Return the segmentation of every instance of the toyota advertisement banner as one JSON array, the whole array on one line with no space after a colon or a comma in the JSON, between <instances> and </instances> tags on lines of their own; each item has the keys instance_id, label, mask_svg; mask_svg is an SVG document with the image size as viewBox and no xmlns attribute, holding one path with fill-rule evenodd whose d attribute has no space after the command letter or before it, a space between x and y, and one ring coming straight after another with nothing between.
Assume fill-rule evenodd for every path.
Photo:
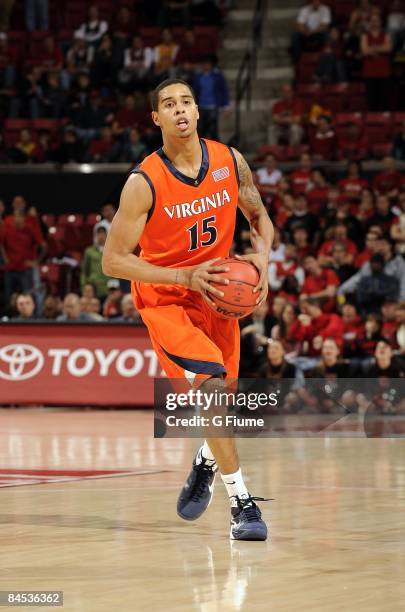
<instances>
[{"instance_id":1,"label":"toyota advertisement banner","mask_svg":"<svg viewBox=\"0 0 405 612\"><path fill-rule=\"evenodd\" d=\"M114 324L106 325L54 325L50 324L10 325L1 326L0 343L0 404L82 405L89 406L97 405L153 407L153 378L163 374L144 327Z\"/></svg>"}]
</instances>

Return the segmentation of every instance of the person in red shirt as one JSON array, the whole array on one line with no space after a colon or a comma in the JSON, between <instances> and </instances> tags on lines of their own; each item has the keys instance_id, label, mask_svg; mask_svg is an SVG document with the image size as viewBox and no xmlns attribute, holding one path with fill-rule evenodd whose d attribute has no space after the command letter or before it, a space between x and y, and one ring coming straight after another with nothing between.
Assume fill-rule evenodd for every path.
<instances>
[{"instance_id":1,"label":"person in red shirt","mask_svg":"<svg viewBox=\"0 0 405 612\"><path fill-rule=\"evenodd\" d=\"M286 143L292 145L298 145L301 143L304 131L302 125L304 110L302 103L294 95L293 89L290 84L284 84L282 88L281 98L275 102L272 108L272 122L269 129L269 141L271 145L277 145L282 140Z\"/></svg>"},{"instance_id":2,"label":"person in red shirt","mask_svg":"<svg viewBox=\"0 0 405 612\"><path fill-rule=\"evenodd\" d=\"M390 61L391 43L390 36L381 28L381 18L378 12L374 11L371 16L368 31L361 36L361 51L363 58L363 76L366 86L368 106L371 111L382 111L387 110L387 104L389 101L387 94L391 69Z\"/></svg>"},{"instance_id":3,"label":"person in red shirt","mask_svg":"<svg viewBox=\"0 0 405 612\"><path fill-rule=\"evenodd\" d=\"M19 213L25 216L25 225L29 226L35 235L36 243L44 245L44 242L40 224L36 211L33 207L27 212L27 203L24 197L18 194L13 198L11 206L14 214L5 216L4 223L13 226L15 225L15 214Z\"/></svg>"},{"instance_id":4,"label":"person in red shirt","mask_svg":"<svg viewBox=\"0 0 405 612\"><path fill-rule=\"evenodd\" d=\"M133 11L132 13L128 6L123 5L119 7L118 11L112 23L111 29L115 44L119 43L119 47L123 50L128 44L136 29L136 25Z\"/></svg>"},{"instance_id":5,"label":"person in red shirt","mask_svg":"<svg viewBox=\"0 0 405 612\"><path fill-rule=\"evenodd\" d=\"M350 161L347 170L347 176L338 182L338 186L341 192L350 200L354 200L359 201L363 190L368 188L368 181L362 178L361 177L361 164L357 161Z\"/></svg>"},{"instance_id":6,"label":"person in red shirt","mask_svg":"<svg viewBox=\"0 0 405 612\"><path fill-rule=\"evenodd\" d=\"M284 227L285 224L294 211L295 207L295 201L293 196L289 193L285 193L281 198L275 198L271 206L271 213L275 220L277 227Z\"/></svg>"},{"instance_id":7,"label":"person in red shirt","mask_svg":"<svg viewBox=\"0 0 405 612\"><path fill-rule=\"evenodd\" d=\"M276 291L280 290L285 279L289 276L294 276L298 282L299 286L301 286L304 280L304 272L302 268L298 263L296 249L295 245L291 244L287 244L285 247L284 257L284 261L277 261L269 263L269 285L272 290Z\"/></svg>"},{"instance_id":8,"label":"person in red shirt","mask_svg":"<svg viewBox=\"0 0 405 612\"><path fill-rule=\"evenodd\" d=\"M297 257L299 261L303 261L306 256L315 254L315 249L309 242L309 236L307 228L304 226L297 225L294 229L292 233L292 241L296 248Z\"/></svg>"},{"instance_id":9,"label":"person in red shirt","mask_svg":"<svg viewBox=\"0 0 405 612\"><path fill-rule=\"evenodd\" d=\"M135 125L137 121L139 115L135 108L135 100L134 96L130 94L125 97L124 104L122 108L115 114L113 122L113 128L115 133L121 133L125 130Z\"/></svg>"},{"instance_id":10,"label":"person in red shirt","mask_svg":"<svg viewBox=\"0 0 405 612\"><path fill-rule=\"evenodd\" d=\"M326 206L330 189L330 186L327 182L323 173L319 170L313 170L311 177L312 188L306 193L308 201L309 209L310 213L318 214L322 208Z\"/></svg>"},{"instance_id":11,"label":"person in red shirt","mask_svg":"<svg viewBox=\"0 0 405 612\"><path fill-rule=\"evenodd\" d=\"M303 284L301 297L304 298L310 297L322 300L323 308L324 312L332 312L335 307L335 303L336 289L339 285L339 279L335 272L327 268L322 268L314 256L307 256L304 261L304 269L306 273L306 277Z\"/></svg>"},{"instance_id":12,"label":"person in red shirt","mask_svg":"<svg viewBox=\"0 0 405 612\"><path fill-rule=\"evenodd\" d=\"M32 271L37 261L32 257L41 245L41 243L31 225L27 221L27 217L20 211L15 211L12 217L12 221L5 222L1 234L1 249L3 261L5 262L4 273L4 292L7 303L12 293L17 290L24 293L30 292L33 287L33 276Z\"/></svg>"},{"instance_id":13,"label":"person in red shirt","mask_svg":"<svg viewBox=\"0 0 405 612\"><path fill-rule=\"evenodd\" d=\"M186 30L183 40L180 45L179 50L174 61L177 65L182 66L184 70L194 69L204 60L204 54L201 46L198 42L195 35L194 30L190 28Z\"/></svg>"},{"instance_id":14,"label":"person in red shirt","mask_svg":"<svg viewBox=\"0 0 405 612\"><path fill-rule=\"evenodd\" d=\"M371 256L375 254L378 250L379 242L380 235L375 232L370 230L367 233L365 241L365 247L363 251L357 255L355 259L354 264L356 268L361 268L364 264L370 260Z\"/></svg>"},{"instance_id":15,"label":"person in red shirt","mask_svg":"<svg viewBox=\"0 0 405 612\"><path fill-rule=\"evenodd\" d=\"M301 343L302 348L302 352L312 356L319 355L324 339L328 337L333 338L341 349L343 345L344 324L340 316L334 313L326 313L322 311L319 299L311 298L312 299L301 298L300 302L300 306L302 313L292 325L289 331L290 340Z\"/></svg>"},{"instance_id":16,"label":"person in red shirt","mask_svg":"<svg viewBox=\"0 0 405 612\"><path fill-rule=\"evenodd\" d=\"M382 194L386 195L390 198L397 198L402 182L402 178L401 173L396 170L395 160L391 156L386 156L382 161L383 171L374 176L372 184L373 190L378 194Z\"/></svg>"},{"instance_id":17,"label":"person in red shirt","mask_svg":"<svg viewBox=\"0 0 405 612\"><path fill-rule=\"evenodd\" d=\"M371 189L367 188L362 190L361 195L360 203L354 207L352 205L352 212L361 223L366 223L374 211L375 205L375 199L373 193Z\"/></svg>"},{"instance_id":18,"label":"person in red shirt","mask_svg":"<svg viewBox=\"0 0 405 612\"><path fill-rule=\"evenodd\" d=\"M114 141L112 131L110 127L106 126L101 129L101 138L96 140L92 141L89 148L89 152L90 160L94 162L106 162L110 161L113 153Z\"/></svg>"},{"instance_id":19,"label":"person in red shirt","mask_svg":"<svg viewBox=\"0 0 405 612\"><path fill-rule=\"evenodd\" d=\"M317 120L317 129L310 139L310 149L312 154L316 160L333 160L336 155L337 140L335 132L331 125L331 118L324 115Z\"/></svg>"},{"instance_id":20,"label":"person in red shirt","mask_svg":"<svg viewBox=\"0 0 405 612\"><path fill-rule=\"evenodd\" d=\"M356 357L358 354L358 347L357 338L363 336L364 332L364 325L362 320L357 311L356 307L350 303L345 303L342 308L342 319L344 327L343 338L343 356L346 358Z\"/></svg>"},{"instance_id":21,"label":"person in red shirt","mask_svg":"<svg viewBox=\"0 0 405 612\"><path fill-rule=\"evenodd\" d=\"M61 49L57 46L53 37L51 36L46 36L43 41L43 45L37 56L32 59L33 65L37 66L44 72L51 70L55 72L62 69L64 61L63 55Z\"/></svg>"},{"instance_id":22,"label":"person in red shirt","mask_svg":"<svg viewBox=\"0 0 405 612\"><path fill-rule=\"evenodd\" d=\"M318 253L318 261L321 266L325 266L331 264L332 260L332 252L336 242L344 245L346 254L344 262L346 264L351 264L356 256L357 254L357 248L353 241L347 238L347 226L343 223L338 223L331 228L332 237L324 242L321 246Z\"/></svg>"},{"instance_id":23,"label":"person in red shirt","mask_svg":"<svg viewBox=\"0 0 405 612\"><path fill-rule=\"evenodd\" d=\"M312 163L311 157L308 153L303 153L300 157L299 168L290 174L290 179L293 191L295 195L304 193L310 189L311 185Z\"/></svg>"},{"instance_id":24,"label":"person in red shirt","mask_svg":"<svg viewBox=\"0 0 405 612\"><path fill-rule=\"evenodd\" d=\"M348 124L345 133L338 137L338 156L340 160L347 160L347 159L360 161L366 158L368 154L369 146L368 140L362 132L361 127L355 122Z\"/></svg>"},{"instance_id":25,"label":"person in red shirt","mask_svg":"<svg viewBox=\"0 0 405 612\"><path fill-rule=\"evenodd\" d=\"M383 339L382 333L382 325L381 318L377 315L372 313L367 316L364 326L363 334L358 336L357 339L358 350L363 358L372 357L374 354L375 349L378 342Z\"/></svg>"},{"instance_id":26,"label":"person in red shirt","mask_svg":"<svg viewBox=\"0 0 405 612\"><path fill-rule=\"evenodd\" d=\"M381 309L382 319L382 328L381 332L383 337L387 339L390 343L392 347L397 345L396 339L397 331L399 327L399 323L397 317L397 311L398 303L394 301L387 299L383 304Z\"/></svg>"}]
</instances>

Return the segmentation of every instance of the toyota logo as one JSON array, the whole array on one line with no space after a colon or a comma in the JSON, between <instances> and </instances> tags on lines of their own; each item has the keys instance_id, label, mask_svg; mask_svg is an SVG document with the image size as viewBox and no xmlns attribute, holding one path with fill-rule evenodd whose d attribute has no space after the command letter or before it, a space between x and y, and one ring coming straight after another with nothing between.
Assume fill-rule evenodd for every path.
<instances>
[{"instance_id":1,"label":"toyota logo","mask_svg":"<svg viewBox=\"0 0 405 612\"><path fill-rule=\"evenodd\" d=\"M0 348L0 378L10 381L21 381L35 376L42 368L44 364L44 357L39 349L29 344L11 344Z\"/></svg>"}]
</instances>

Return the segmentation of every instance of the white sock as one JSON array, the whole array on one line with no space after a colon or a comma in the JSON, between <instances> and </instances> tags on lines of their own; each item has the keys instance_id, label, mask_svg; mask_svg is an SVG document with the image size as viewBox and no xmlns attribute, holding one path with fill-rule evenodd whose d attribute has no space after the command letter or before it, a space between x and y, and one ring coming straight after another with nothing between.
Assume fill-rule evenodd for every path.
<instances>
[{"instance_id":1,"label":"white sock","mask_svg":"<svg viewBox=\"0 0 405 612\"><path fill-rule=\"evenodd\" d=\"M224 483L227 490L228 496L231 498L237 496L240 498L248 497L249 495L248 491L244 482L241 471L240 467L237 472L230 474L221 474L221 477Z\"/></svg>"},{"instance_id":2,"label":"white sock","mask_svg":"<svg viewBox=\"0 0 405 612\"><path fill-rule=\"evenodd\" d=\"M199 450L197 454L196 461L197 465L201 463L203 458L205 460L206 464L212 466L216 463L215 458L207 443L206 439L203 445Z\"/></svg>"}]
</instances>

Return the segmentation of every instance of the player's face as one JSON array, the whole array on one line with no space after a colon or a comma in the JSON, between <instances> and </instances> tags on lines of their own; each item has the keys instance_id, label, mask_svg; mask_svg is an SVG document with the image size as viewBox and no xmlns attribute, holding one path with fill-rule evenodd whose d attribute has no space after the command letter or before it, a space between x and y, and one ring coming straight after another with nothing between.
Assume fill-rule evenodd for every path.
<instances>
[{"instance_id":1,"label":"player's face","mask_svg":"<svg viewBox=\"0 0 405 612\"><path fill-rule=\"evenodd\" d=\"M162 129L164 136L169 136L182 138L186 138L195 133L197 126L197 121L199 117L198 108L188 87L181 84L174 84L162 89L159 93L159 101L158 110L153 112L152 116L154 123Z\"/></svg>"}]
</instances>

